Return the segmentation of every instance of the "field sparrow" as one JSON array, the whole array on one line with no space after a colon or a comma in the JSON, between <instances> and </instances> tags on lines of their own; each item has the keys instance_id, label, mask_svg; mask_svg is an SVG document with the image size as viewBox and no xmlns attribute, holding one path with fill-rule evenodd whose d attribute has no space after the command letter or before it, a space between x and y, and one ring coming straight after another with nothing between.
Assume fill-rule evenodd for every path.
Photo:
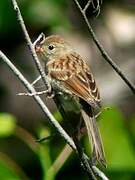
<instances>
[{"instance_id":1,"label":"field sparrow","mask_svg":"<svg viewBox=\"0 0 135 180\"><path fill-rule=\"evenodd\" d=\"M102 143L97 125L96 124L96 120L93 114L93 109L100 106L100 97L98 89L90 68L88 67L87 63L83 60L81 56L74 51L70 44L67 43L61 36L55 35L50 36L45 38L46 37L42 34L41 38L38 39L35 44L35 49L38 56L44 63L48 79L54 92L59 92L63 96L70 96L76 99L80 103L81 107L81 111L86 127L89 139L91 141L93 152L93 154L97 160L103 164L105 164L105 158Z\"/></svg>"}]
</instances>

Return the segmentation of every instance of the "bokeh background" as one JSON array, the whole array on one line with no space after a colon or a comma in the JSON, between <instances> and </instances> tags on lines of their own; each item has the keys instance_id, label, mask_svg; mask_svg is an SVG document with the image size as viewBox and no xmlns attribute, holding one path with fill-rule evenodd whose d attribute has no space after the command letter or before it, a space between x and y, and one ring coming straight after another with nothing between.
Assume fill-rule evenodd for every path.
<instances>
[{"instance_id":1,"label":"bokeh background","mask_svg":"<svg viewBox=\"0 0 135 180\"><path fill-rule=\"evenodd\" d=\"M101 56L98 49L93 42L81 17L73 1L69 0L20 0L18 1L28 32L33 42L42 31L47 35L56 34L60 34L71 43L76 50L91 66L94 75L97 81L101 94L103 107L111 107L110 110L103 110L98 120L103 140L108 165L107 169L100 167L107 175L110 179L121 180L130 180L135 179L135 98L132 92L127 86ZM27 179L38 180L61 180L74 179L83 180L87 178L80 166L79 161L75 154L67 147L64 150L65 144L60 136L55 134L55 130L49 125L46 118L35 102L29 97L22 97L15 95L19 92L24 92L25 90L23 86L8 68L5 64L0 61L0 180L23 180ZM100 15L96 18L96 13L94 13L92 7L89 8L87 13L93 28L104 47L116 63L133 83L135 83L135 0L104 0L101 7ZM6 54L25 76L31 82L39 76L33 62L22 32L12 7L11 1L7 0L0 0L0 49ZM53 101L49 100L42 96L47 105L56 118L63 126L66 130L66 124L62 119ZM90 154L90 151L87 136L83 138L82 143L87 153ZM35 140L50 135L54 135L49 140L38 144ZM82 7L88 1L80 0ZM41 84L37 84L37 90L40 90Z\"/></svg>"}]
</instances>

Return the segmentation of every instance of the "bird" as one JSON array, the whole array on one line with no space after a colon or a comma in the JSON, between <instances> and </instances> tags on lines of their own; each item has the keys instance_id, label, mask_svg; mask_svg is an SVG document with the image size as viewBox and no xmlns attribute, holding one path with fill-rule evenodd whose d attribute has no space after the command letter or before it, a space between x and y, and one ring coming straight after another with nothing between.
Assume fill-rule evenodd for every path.
<instances>
[{"instance_id":1,"label":"bird","mask_svg":"<svg viewBox=\"0 0 135 180\"><path fill-rule=\"evenodd\" d=\"M99 162L104 165L106 165L106 161L105 156L103 145L101 137L94 113L94 109L101 108L101 100L99 90L98 88L90 67L88 66L86 62L74 49L64 38L59 35L51 35L47 37L42 33L42 34L34 44L35 50L39 59L43 62L47 76L49 82L54 93L58 93L65 97L73 97L80 105L80 111L84 121L86 127L89 140L91 142L92 150L93 162Z\"/></svg>"}]
</instances>

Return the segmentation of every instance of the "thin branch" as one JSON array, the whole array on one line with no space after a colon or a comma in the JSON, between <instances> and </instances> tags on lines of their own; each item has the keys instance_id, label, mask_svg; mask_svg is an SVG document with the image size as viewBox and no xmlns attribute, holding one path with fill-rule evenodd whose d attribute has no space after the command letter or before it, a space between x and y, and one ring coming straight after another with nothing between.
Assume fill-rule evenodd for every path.
<instances>
[{"instance_id":1,"label":"thin branch","mask_svg":"<svg viewBox=\"0 0 135 180\"><path fill-rule=\"evenodd\" d=\"M20 24L26 40L29 48L33 57L33 59L41 76L43 80L43 81L49 90L49 85L46 78L45 79L45 74L39 61L35 51L34 46L31 41L28 33L23 20L20 10L17 4L16 0L12 0L13 6ZM83 160L83 156L81 157L80 158L86 170L88 175L93 179L96 179L92 177L95 176L93 175L91 171L92 171L92 170L88 164L87 166L84 158ZM26 86L27 85L26 84L28 85L29 85L28 82L27 82L25 85L31 94L32 92L34 99L36 99L40 97L36 95L36 90L35 92L34 87L33 90L31 86ZM75 146L72 140L72 147L76 149L77 150ZM51 123L52 121L53 116L51 114ZM55 120L54 118L53 120ZM61 132L60 130L59 132ZM65 133L64 131L63 133ZM39 105L39 102L38 103Z\"/></svg>"},{"instance_id":2,"label":"thin branch","mask_svg":"<svg viewBox=\"0 0 135 180\"><path fill-rule=\"evenodd\" d=\"M41 78L41 76L37 76L39 77L35 79L31 84L33 87Z\"/></svg>"},{"instance_id":3,"label":"thin branch","mask_svg":"<svg viewBox=\"0 0 135 180\"><path fill-rule=\"evenodd\" d=\"M36 102L42 110L43 112L47 117L49 121L57 131L64 139L70 146L73 150L77 151L76 147L73 141L65 131L59 124L57 121L53 116L44 103L38 95L34 95L32 96ZM35 89L31 86L31 85L21 73L12 63L5 55L1 50L0 52L0 58L5 62L15 75L22 83L26 88L28 91L32 93L36 93ZM95 170L94 171L92 166L91 168L90 165L88 163L88 159L87 155L86 155L83 153L80 158L84 165L87 165L87 173L89 173L89 178L91 174L91 169L92 167L92 171L96 173L97 175L99 170L100 169L96 168L98 169L97 174ZM93 179L95 178L92 178L93 176L92 174L91 178L91 179ZM104 180L106 179L101 178Z\"/></svg>"},{"instance_id":4,"label":"thin branch","mask_svg":"<svg viewBox=\"0 0 135 180\"><path fill-rule=\"evenodd\" d=\"M12 0L12 2L14 9L16 13L17 18L21 27L25 38L28 46L29 48L34 61L39 72L45 85L46 85L47 89L49 89L49 87L50 87L46 77L45 72L42 67L35 51L34 45L32 43L28 33L23 19L19 8L16 0Z\"/></svg>"},{"instance_id":5,"label":"thin branch","mask_svg":"<svg viewBox=\"0 0 135 180\"><path fill-rule=\"evenodd\" d=\"M88 1L85 6L83 10L84 14L85 13L89 6L92 1L93 0L88 0Z\"/></svg>"},{"instance_id":6,"label":"thin branch","mask_svg":"<svg viewBox=\"0 0 135 180\"><path fill-rule=\"evenodd\" d=\"M12 0L13 5L15 12L16 10L17 17L21 26L23 32L29 48L32 54L33 58L34 61L41 76L43 80L43 81L49 90L49 85L46 78L45 79L45 74L39 61L35 51L34 46L31 41L28 33L23 20L20 10L17 4L16 0ZM85 162L81 156L82 162L85 165L83 166L88 168L86 169L87 173L89 176L90 177L93 179L96 179L91 177L93 177L93 175L91 172L92 170L89 166L85 166L86 163ZM34 92L32 92L32 89L29 89L30 93L31 93L35 96L32 96L35 98L33 99L38 98L40 97L36 95L36 91ZM72 147L76 148L74 144L73 145L73 140L72 142ZM53 117L54 116L50 117L53 118ZM27 88L28 90L28 85ZM52 120L51 121L52 123Z\"/></svg>"},{"instance_id":7,"label":"thin branch","mask_svg":"<svg viewBox=\"0 0 135 180\"><path fill-rule=\"evenodd\" d=\"M73 141L60 125L57 121L53 116L44 103L38 95L34 95L32 96L37 103L39 105L43 112L47 117L49 121L57 131L64 139L70 146L71 148L77 152L78 152L76 147ZM31 85L21 73L12 63L5 55L1 50L0 52L0 57L8 66L17 77L23 84L29 92L34 93L32 94L36 94L36 92L35 90ZM95 180L95 178L93 178L93 174L91 174L92 169L88 163L88 157L86 160L86 155L82 154L80 158L82 163L83 163L84 167L87 167L86 171L89 176L90 177L92 177L89 179Z\"/></svg>"},{"instance_id":8,"label":"thin branch","mask_svg":"<svg viewBox=\"0 0 135 180\"><path fill-rule=\"evenodd\" d=\"M73 128L71 124L70 126L69 118L70 118L70 122L71 121L73 120L71 116L69 117L69 111L66 111L65 107L64 109L62 103L63 102L62 98L64 97L61 97L56 94L54 98L56 104L64 120L68 123L69 129L73 132L72 135L74 142L76 146L77 152L79 156L81 163L82 161L83 168L84 166L86 173L87 171L88 178L91 174L92 177L89 179L95 179L95 175L97 176L98 174L99 173L94 170L96 169L93 169L93 167L92 163L84 152L82 147L81 146L79 141L77 137L76 138L76 133L75 133ZM78 118L77 114L75 113L76 114L76 118ZM102 177L100 178L103 180L105 179L103 179L102 178ZM100 171L99 168L98 170Z\"/></svg>"},{"instance_id":9,"label":"thin branch","mask_svg":"<svg viewBox=\"0 0 135 180\"><path fill-rule=\"evenodd\" d=\"M14 73L22 82L30 93L34 94L34 96L33 97L38 104L41 108L42 110L47 116L49 120L49 121L56 129L60 134L73 149L78 152L80 159L83 164L88 175L90 179L96 179L94 173L93 169L91 165L88 160L90 159L83 153L83 150L80 154L80 149L77 148L73 141L63 129L55 119L50 112L41 99L37 94L36 96L36 92L35 90L31 85L23 76L18 70L9 60L0 50L0 55ZM31 41L28 33L23 20L20 10L17 4L16 0L12 0L13 6L20 24L26 40L34 61L41 76L44 83L47 87L47 89L50 87L46 78L45 71L43 71L42 67L38 58L35 51L34 46Z\"/></svg>"},{"instance_id":10,"label":"thin branch","mask_svg":"<svg viewBox=\"0 0 135 180\"><path fill-rule=\"evenodd\" d=\"M84 152L83 148L82 148L80 143L77 137L75 136L77 135L73 135L73 139L76 146L77 151L81 162L82 162L83 168L85 169L90 180L96 180L97 179L96 176L98 174L94 173L92 166L92 163L89 159L84 153Z\"/></svg>"},{"instance_id":11,"label":"thin branch","mask_svg":"<svg viewBox=\"0 0 135 180\"><path fill-rule=\"evenodd\" d=\"M96 18L100 13L100 0L92 0L92 5L94 9L94 12L98 11L97 16L96 14ZM93 3L96 2L96 5ZM101 3L102 5L102 0Z\"/></svg>"},{"instance_id":12,"label":"thin branch","mask_svg":"<svg viewBox=\"0 0 135 180\"><path fill-rule=\"evenodd\" d=\"M104 180L109 180L102 171L99 170L96 166L92 166L93 170L96 174L97 176Z\"/></svg>"},{"instance_id":13,"label":"thin branch","mask_svg":"<svg viewBox=\"0 0 135 180\"><path fill-rule=\"evenodd\" d=\"M55 128L59 133L71 147L75 150L76 150L76 147L73 141L69 136L59 124L55 118L53 116L44 103L38 95L34 95L32 96L37 103L40 107L49 120L49 121ZM36 93L35 89L31 86L31 85L21 73L12 63L3 53L4 52L0 51L0 56L2 59L8 66L18 78L23 84L29 92L37 94Z\"/></svg>"},{"instance_id":14,"label":"thin branch","mask_svg":"<svg viewBox=\"0 0 135 180\"><path fill-rule=\"evenodd\" d=\"M76 4L83 17L86 24L88 28L89 32L91 35L93 39L93 40L95 43L100 52L103 57L112 67L123 80L127 85L133 93L134 95L135 93L135 85L131 82L130 81L122 71L112 59L105 50L102 45L97 38L89 22L85 12L83 10L78 1L79 0L74 0L74 1Z\"/></svg>"}]
</instances>

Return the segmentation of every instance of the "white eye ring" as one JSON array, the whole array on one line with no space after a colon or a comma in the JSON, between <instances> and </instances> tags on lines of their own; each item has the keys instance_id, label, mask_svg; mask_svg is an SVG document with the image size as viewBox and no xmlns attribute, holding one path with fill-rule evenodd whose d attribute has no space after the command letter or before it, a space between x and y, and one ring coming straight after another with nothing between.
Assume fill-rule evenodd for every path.
<instances>
[{"instance_id":1,"label":"white eye ring","mask_svg":"<svg viewBox=\"0 0 135 180\"><path fill-rule=\"evenodd\" d=\"M48 48L49 50L53 50L55 48L54 45L49 45Z\"/></svg>"}]
</instances>

